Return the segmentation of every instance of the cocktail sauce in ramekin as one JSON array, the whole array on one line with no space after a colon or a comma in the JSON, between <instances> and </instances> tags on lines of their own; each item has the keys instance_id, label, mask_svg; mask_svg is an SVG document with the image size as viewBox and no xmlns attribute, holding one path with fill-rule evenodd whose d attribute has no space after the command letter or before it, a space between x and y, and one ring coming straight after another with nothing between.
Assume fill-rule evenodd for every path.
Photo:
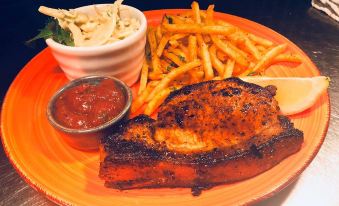
<instances>
[{"instance_id":1,"label":"cocktail sauce in ramekin","mask_svg":"<svg viewBox=\"0 0 339 206\"><path fill-rule=\"evenodd\" d=\"M105 79L96 84L85 83L75 86L65 91L56 99L54 109L54 115L57 121L64 126L75 129L87 129L99 126L109 121L119 114L124 108L126 104L126 98L121 88L111 79Z\"/></svg>"},{"instance_id":2,"label":"cocktail sauce in ramekin","mask_svg":"<svg viewBox=\"0 0 339 206\"><path fill-rule=\"evenodd\" d=\"M72 147L85 151L99 150L99 140L111 132L114 125L125 119L128 115L132 100L132 96L131 89L123 82L117 78L104 76L88 76L71 81L53 95L47 107L47 117L52 126L57 129L61 138L65 140Z\"/></svg>"}]
</instances>

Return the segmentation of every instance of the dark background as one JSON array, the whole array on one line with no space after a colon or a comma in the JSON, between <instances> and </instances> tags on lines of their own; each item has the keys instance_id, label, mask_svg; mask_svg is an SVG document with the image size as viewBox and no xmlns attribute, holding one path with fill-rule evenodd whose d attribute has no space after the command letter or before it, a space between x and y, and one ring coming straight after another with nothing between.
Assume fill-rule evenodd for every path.
<instances>
[{"instance_id":1,"label":"dark background","mask_svg":"<svg viewBox=\"0 0 339 206\"><path fill-rule=\"evenodd\" d=\"M330 92L332 103L339 99L339 96L335 89L338 80L339 62L339 24L324 14L312 8L309 0L231 0L222 0L217 1L199 1L201 9L206 9L209 4L214 3L216 11L227 13L243 17L252 20L269 27L287 37L307 53L319 69L323 75L332 77ZM32 48L28 47L23 43L37 34L39 29L43 27L47 17L41 14L37 10L40 5L57 8L63 8L67 9L91 4L104 3L112 3L108 1L96 0L94 1L83 0L0 0L0 69L0 104L10 84L18 73L30 59L46 47L45 42L41 40ZM50 205L51 203L27 185L19 176L10 164L0 143L0 205ZM145 1L139 0L125 0L124 4L130 5L138 8L141 10L149 10L167 8L190 8L191 0L182 0L178 1L172 0ZM293 184L270 200L266 200L262 205L280 205L288 195L293 188ZM329 133L332 132L332 137L337 136L332 131L335 125L330 126ZM332 118L331 123L336 122Z\"/></svg>"},{"instance_id":2,"label":"dark background","mask_svg":"<svg viewBox=\"0 0 339 206\"><path fill-rule=\"evenodd\" d=\"M99 3L107 3L111 1L95 0L16 0L2 0L0 6L0 28L1 46L0 53L1 89L0 98L2 99L9 85L21 68L34 56L46 46L44 41L38 41L34 48L27 47L24 42L37 34L39 29L44 26L47 17L37 11L39 6L43 5L55 8L74 8L90 4ZM329 32L338 32L337 28L327 27L327 23L323 24L317 24L317 21L325 21L322 19L314 19L318 16L312 14L314 10L309 11L311 4L309 0L283 0L279 1L271 0L262 0L258 1L248 0L225 0L221 1L200 1L199 3L202 9L206 9L209 4L214 3L216 11L220 11L244 17L265 25L281 33L296 43L298 43L312 40L306 30L319 33L326 31ZM149 10L165 8L189 8L192 0L182 0L178 1L172 0L145 1L139 0L125 0L124 4L135 6L141 10ZM324 39L323 42L331 42L335 39ZM301 31L303 27L309 28ZM300 46L307 51L301 43Z\"/></svg>"}]
</instances>

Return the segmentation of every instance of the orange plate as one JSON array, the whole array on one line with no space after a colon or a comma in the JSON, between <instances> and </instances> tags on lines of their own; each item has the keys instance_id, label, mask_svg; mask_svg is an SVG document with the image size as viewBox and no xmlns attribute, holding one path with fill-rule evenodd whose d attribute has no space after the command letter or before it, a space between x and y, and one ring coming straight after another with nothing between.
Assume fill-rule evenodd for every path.
<instances>
[{"instance_id":1,"label":"orange plate","mask_svg":"<svg viewBox=\"0 0 339 206\"><path fill-rule=\"evenodd\" d=\"M218 186L203 192L199 197L193 197L188 188L168 189L148 189L121 191L112 189L108 189L103 186L104 182L98 178L99 160L99 153L86 153L73 149L61 140L57 133L47 121L46 112L47 103L50 98L67 80L52 56L49 49L45 49L28 63L22 70L11 85L3 104L1 120L2 134L2 141L6 152L11 162L25 180L37 190L46 194L48 198L60 204L97 205L213 205L222 205L241 204L258 201L271 196L282 189L290 183L307 167L318 151L324 139L327 130L329 119L329 98L327 93L323 95L312 108L300 114L291 117L296 127L304 131L305 141L301 150L265 173L244 181ZM303 65L298 68L283 70L279 68L270 69L266 75L279 76L316 76L320 73L309 58L294 44L279 34L263 26L245 19L226 14L216 13L216 17L223 19L253 33L271 40L277 43L287 43L290 50L301 55L304 61ZM184 10L158 10L145 12L150 25L155 25L159 23L164 13L177 13Z\"/></svg>"}]
</instances>

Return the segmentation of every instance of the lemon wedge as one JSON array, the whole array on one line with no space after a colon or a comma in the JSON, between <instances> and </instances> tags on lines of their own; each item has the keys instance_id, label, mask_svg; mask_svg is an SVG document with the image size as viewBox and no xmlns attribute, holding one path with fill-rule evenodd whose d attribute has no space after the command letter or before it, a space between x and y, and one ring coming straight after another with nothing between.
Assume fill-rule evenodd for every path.
<instances>
[{"instance_id":1,"label":"lemon wedge","mask_svg":"<svg viewBox=\"0 0 339 206\"><path fill-rule=\"evenodd\" d=\"M309 77L261 77L263 76L258 77L252 76L254 77L241 77L242 80L248 82L256 84L264 87L269 85L273 85L277 87L275 99L277 100L282 114L286 115L290 115L298 113L303 111L311 107L328 87L329 86L330 78L325 76Z\"/></svg>"}]
</instances>

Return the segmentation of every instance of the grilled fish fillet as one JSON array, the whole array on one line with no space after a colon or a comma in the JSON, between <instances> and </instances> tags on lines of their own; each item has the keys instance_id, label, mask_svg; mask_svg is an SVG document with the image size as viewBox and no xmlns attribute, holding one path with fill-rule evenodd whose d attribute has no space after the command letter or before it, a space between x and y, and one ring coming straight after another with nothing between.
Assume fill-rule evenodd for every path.
<instances>
[{"instance_id":1,"label":"grilled fish fillet","mask_svg":"<svg viewBox=\"0 0 339 206\"><path fill-rule=\"evenodd\" d=\"M172 92L159 109L157 120L144 115L138 116L114 128L112 134L102 139L100 152L101 159L99 176L104 180L107 187L122 189L166 187L190 187L194 195L200 194L201 190L215 185L242 180L255 176L271 168L285 158L299 150L303 141L303 133L299 130L294 128L288 118L280 115L278 104L274 97L276 89L272 86L264 88L257 85L245 82L237 78L230 78L225 80L215 81L209 81L183 87L182 89Z\"/></svg>"}]
</instances>

